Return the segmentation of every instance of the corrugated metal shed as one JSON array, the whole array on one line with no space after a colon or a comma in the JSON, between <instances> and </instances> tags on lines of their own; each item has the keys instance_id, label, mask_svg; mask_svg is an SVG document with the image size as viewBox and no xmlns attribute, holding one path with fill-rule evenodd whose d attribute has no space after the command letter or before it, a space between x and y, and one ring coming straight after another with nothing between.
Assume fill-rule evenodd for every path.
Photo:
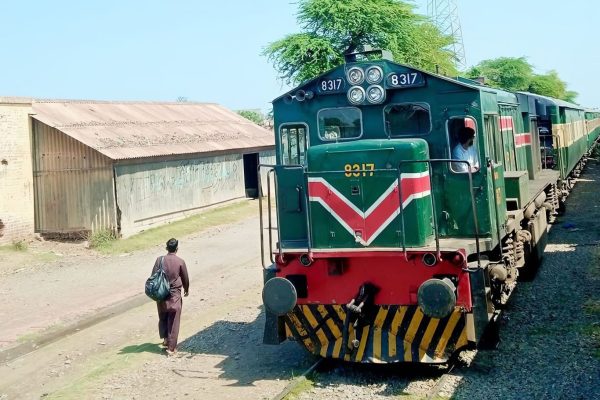
<instances>
[{"instance_id":1,"label":"corrugated metal shed","mask_svg":"<svg viewBox=\"0 0 600 400\"><path fill-rule=\"evenodd\" d=\"M6 97L0 96L0 104L31 104L33 100L32 98L26 97Z\"/></svg>"},{"instance_id":2,"label":"corrugated metal shed","mask_svg":"<svg viewBox=\"0 0 600 400\"><path fill-rule=\"evenodd\" d=\"M273 156L274 138L272 131L260 127L231 111L216 104L192 103L178 103L33 100L32 130L34 157L34 186L36 205L35 230L47 234L84 235L95 231L108 230L128 235L158 224L184 217L209 205L245 196L247 190L258 190L257 167L259 160Z\"/></svg>"},{"instance_id":3,"label":"corrugated metal shed","mask_svg":"<svg viewBox=\"0 0 600 400\"><path fill-rule=\"evenodd\" d=\"M232 151L258 151L274 148L274 137L271 131L262 128L220 105L208 103L113 102L91 101L50 101L36 100L33 104L33 118L61 131L71 137L114 160L181 154L225 152Z\"/></svg>"}]
</instances>

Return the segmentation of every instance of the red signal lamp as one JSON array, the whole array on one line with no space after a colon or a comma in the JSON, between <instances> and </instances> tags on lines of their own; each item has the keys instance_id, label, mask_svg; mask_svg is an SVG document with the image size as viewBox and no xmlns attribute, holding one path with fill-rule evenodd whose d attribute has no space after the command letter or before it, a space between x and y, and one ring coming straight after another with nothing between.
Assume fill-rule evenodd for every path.
<instances>
[{"instance_id":1,"label":"red signal lamp","mask_svg":"<svg viewBox=\"0 0 600 400\"><path fill-rule=\"evenodd\" d=\"M465 259L462 253L458 252L455 252L450 258L450 262L455 265L460 267L464 265Z\"/></svg>"}]
</instances>

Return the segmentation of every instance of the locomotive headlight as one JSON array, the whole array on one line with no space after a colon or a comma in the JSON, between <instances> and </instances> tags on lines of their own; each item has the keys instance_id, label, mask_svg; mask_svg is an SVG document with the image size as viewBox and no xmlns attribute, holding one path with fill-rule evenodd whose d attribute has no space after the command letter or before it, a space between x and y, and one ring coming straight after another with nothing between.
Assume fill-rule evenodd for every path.
<instances>
[{"instance_id":1,"label":"locomotive headlight","mask_svg":"<svg viewBox=\"0 0 600 400\"><path fill-rule=\"evenodd\" d=\"M367 88L366 94L369 101L370 102L376 104L383 102L385 95L384 89L381 86L377 85L372 85Z\"/></svg>"},{"instance_id":2,"label":"locomotive headlight","mask_svg":"<svg viewBox=\"0 0 600 400\"><path fill-rule=\"evenodd\" d=\"M356 105L358 104L362 104L364 101L366 96L365 91L362 87L358 86L354 86L352 87L351 87L347 94L348 99L351 103Z\"/></svg>"},{"instance_id":3,"label":"locomotive headlight","mask_svg":"<svg viewBox=\"0 0 600 400\"><path fill-rule=\"evenodd\" d=\"M349 82L353 85L357 85L362 83L364 81L365 75L362 69L358 67L351 67L347 72L347 78Z\"/></svg>"},{"instance_id":4,"label":"locomotive headlight","mask_svg":"<svg viewBox=\"0 0 600 400\"><path fill-rule=\"evenodd\" d=\"M376 84L380 82L381 82L383 76L383 72L381 68L377 66L372 66L366 69L366 79L368 83L372 84Z\"/></svg>"}]
</instances>

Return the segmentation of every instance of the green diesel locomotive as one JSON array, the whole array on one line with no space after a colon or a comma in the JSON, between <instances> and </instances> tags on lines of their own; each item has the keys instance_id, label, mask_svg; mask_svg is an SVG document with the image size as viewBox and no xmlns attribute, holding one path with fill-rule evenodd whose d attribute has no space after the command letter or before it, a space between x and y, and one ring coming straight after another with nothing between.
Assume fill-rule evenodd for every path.
<instances>
[{"instance_id":1,"label":"green diesel locomotive","mask_svg":"<svg viewBox=\"0 0 600 400\"><path fill-rule=\"evenodd\" d=\"M497 317L521 273L531 273L542 257L548 229L583 166L586 153L594 146L600 133L600 114L563 101L526 93L513 93L487 87L466 79L452 79L393 62L387 59L356 61L363 54L352 54L345 64L303 84L273 101L277 165L259 167L269 169L267 199L276 198L276 215L261 216L261 230L273 235L262 250L270 255L271 263L264 261L265 343L277 344L290 337L318 356L364 363L418 362L423 363L445 363L460 348L478 343L490 322Z\"/></svg>"}]
</instances>

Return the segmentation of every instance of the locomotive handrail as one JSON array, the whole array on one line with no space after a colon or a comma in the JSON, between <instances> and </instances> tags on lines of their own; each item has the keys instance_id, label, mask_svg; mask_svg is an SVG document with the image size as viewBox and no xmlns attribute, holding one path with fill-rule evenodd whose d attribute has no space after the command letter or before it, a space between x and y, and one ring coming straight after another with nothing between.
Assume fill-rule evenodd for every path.
<instances>
[{"instance_id":1,"label":"locomotive handrail","mask_svg":"<svg viewBox=\"0 0 600 400\"><path fill-rule=\"evenodd\" d=\"M271 183L271 173L274 177L275 199L275 206L278 211L278 190L276 165L268 164L259 164L257 168L259 180L261 176L261 168L267 168L267 200L268 216L269 258L272 264L274 264L272 243L273 243L272 228ZM264 269L268 268L265 263L264 248L264 234L263 211L262 198L264 194L262 189L262 185L259 184L259 219L261 250L261 262ZM280 259L283 259L283 251L281 243L281 238L279 212L276 212L277 222L277 246ZM285 169L304 169L303 165L278 165ZM310 252L310 223L307 215L308 242L309 240L308 249ZM305 206L308 211L307 196L304 196ZM297 188L299 199L301 196L301 188Z\"/></svg>"},{"instance_id":2,"label":"locomotive handrail","mask_svg":"<svg viewBox=\"0 0 600 400\"><path fill-rule=\"evenodd\" d=\"M432 163L449 163L466 164L469 180L469 189L470 193L475 233L476 248L478 268L481 268L480 259L480 254L479 231L474 192L471 166L469 162L464 160L448 159L426 159L422 160L406 160L400 161L398 168L398 184L400 200L400 209L402 228L402 245L405 258L407 258L407 253L405 241L405 232L404 213L402 207L401 168L403 164L426 163L428 164L428 170L432 172ZM437 216L433 191L431 193L432 207L432 211L434 218L434 231L436 246L436 255L439 259L441 256L439 241L439 236ZM429 172L430 187L433 187L432 182L433 173Z\"/></svg>"},{"instance_id":3,"label":"locomotive handrail","mask_svg":"<svg viewBox=\"0 0 600 400\"><path fill-rule=\"evenodd\" d=\"M466 164L468 168L469 186L475 232L476 249L478 266L480 268L480 258L479 227L476 209L472 173L470 163L467 161L451 159L427 159L423 160L409 160L401 161L396 170L398 174L399 208L401 217L402 231L402 247L405 257L407 257L404 214L402 208L402 201L401 168L402 164L417 163L427 163L430 172L432 169L432 163L453 163ZM268 216L269 244L269 255L271 263L274 264L272 244L272 226L271 197L271 173L274 177L275 189L275 205L278 209L277 196L278 190L276 165L263 164L259 164L258 168L259 176L260 177L261 168L268 168L267 177L267 194ZM261 261L264 269L268 267L265 265L264 248L264 229L262 199L264 193L261 185L259 185L259 208L261 251ZM437 215L434 196L432 192L432 210L434 218L434 229L437 258L441 256ZM304 203L307 215L306 220L308 240L307 247L308 252L310 255L312 238L310 219L310 209L308 195L308 191L304 198ZM310 171L304 170L305 184L308 189L308 176L314 174L334 174L349 173L345 170ZM279 257L283 258L283 251L281 243L281 235L280 228L279 213L276 211L277 221L277 231L278 249ZM352 170L353 173L389 172L395 170L390 168L378 169L368 169ZM279 166L286 169L305 169L300 165ZM432 182L432 174L429 173L430 187L433 187ZM300 189L297 188L301 197Z\"/></svg>"},{"instance_id":4,"label":"locomotive handrail","mask_svg":"<svg viewBox=\"0 0 600 400\"><path fill-rule=\"evenodd\" d=\"M257 168L259 180L261 177L261 168L268 168L267 175L267 188L268 226L269 248L269 257L272 264L276 263L275 262L272 255L273 254L272 247L272 233L271 190L271 172L275 176L276 174L275 165L265 164L259 164ZM264 248L264 234L263 211L263 205L262 200L264 193L262 187L259 181L259 225L260 229L261 253L261 262L264 270L268 267L265 263ZM279 235L280 235L279 228L279 219L277 223L278 240L278 244L280 240ZM277 181L275 178L275 190L277 194ZM275 204L277 209L277 196L275 196Z\"/></svg>"}]
</instances>

